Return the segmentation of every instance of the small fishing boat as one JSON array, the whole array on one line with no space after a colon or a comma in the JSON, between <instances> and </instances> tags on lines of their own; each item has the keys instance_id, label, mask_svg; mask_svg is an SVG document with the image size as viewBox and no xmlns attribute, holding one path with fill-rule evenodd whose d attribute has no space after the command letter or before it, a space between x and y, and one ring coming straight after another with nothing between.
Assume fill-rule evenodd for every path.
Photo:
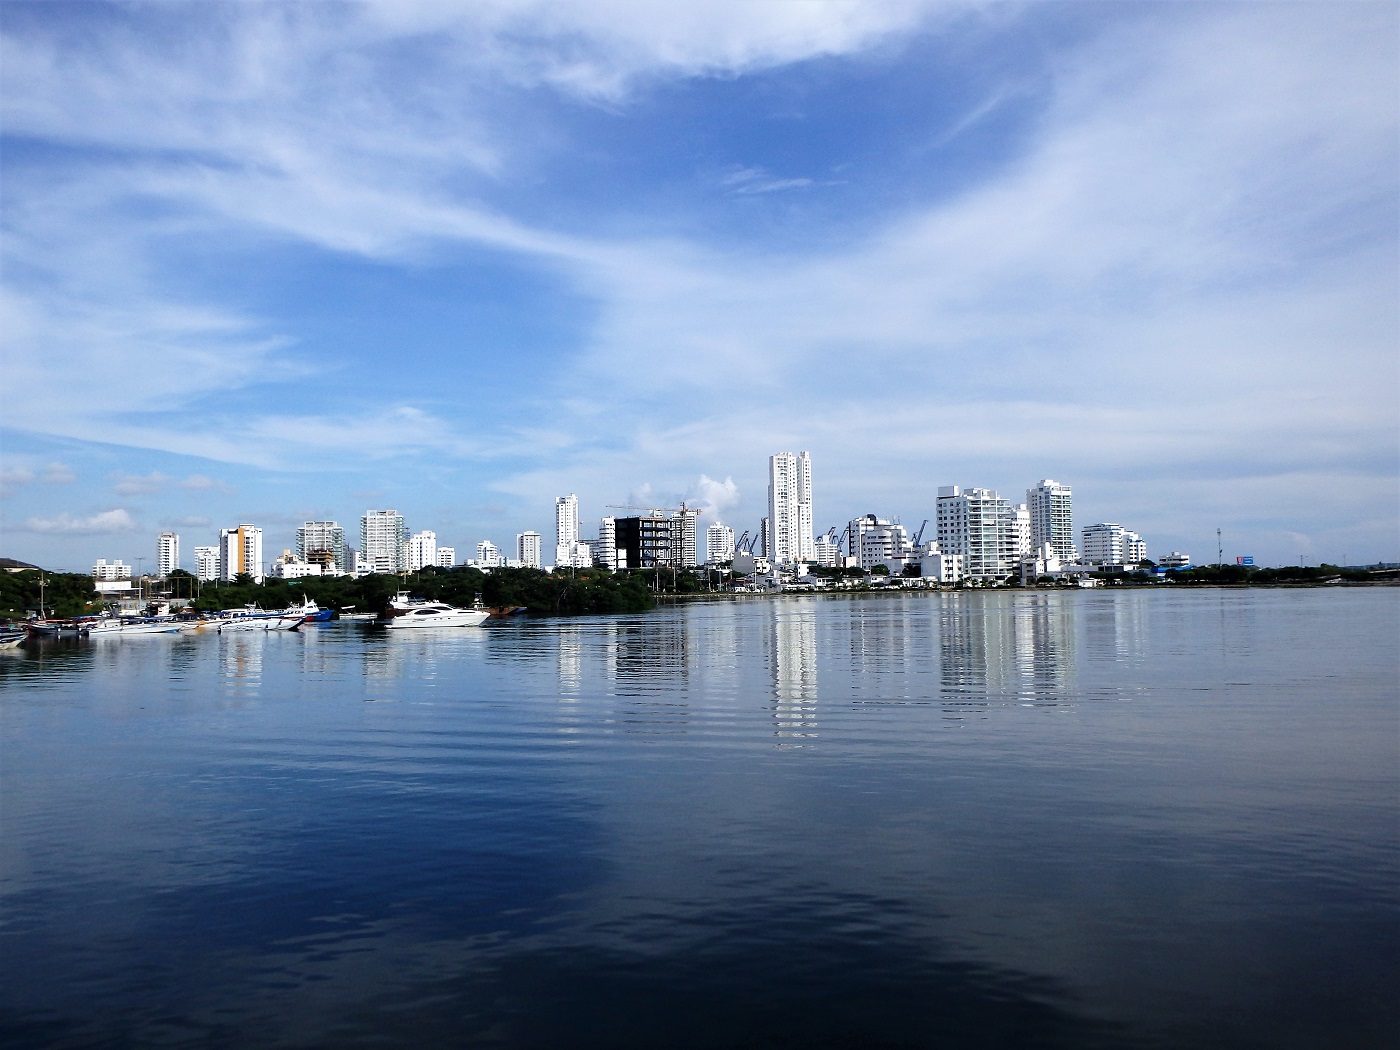
<instances>
[{"instance_id":1,"label":"small fishing boat","mask_svg":"<svg viewBox=\"0 0 1400 1050\"><path fill-rule=\"evenodd\" d=\"M23 628L5 627L0 629L0 649L6 649L18 647L28 636L28 632Z\"/></svg>"}]
</instances>

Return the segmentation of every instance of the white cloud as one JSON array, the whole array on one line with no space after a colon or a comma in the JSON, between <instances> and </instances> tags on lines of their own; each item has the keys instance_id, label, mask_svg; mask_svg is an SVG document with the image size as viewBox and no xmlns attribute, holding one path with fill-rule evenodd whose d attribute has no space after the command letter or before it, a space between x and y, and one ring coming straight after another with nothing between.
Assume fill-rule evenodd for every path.
<instances>
[{"instance_id":1,"label":"white cloud","mask_svg":"<svg viewBox=\"0 0 1400 1050\"><path fill-rule=\"evenodd\" d=\"M144 476L130 475L119 475L117 480L112 487L116 494L125 496L150 494L160 491L166 487L172 479L166 475L156 471Z\"/></svg>"},{"instance_id":2,"label":"white cloud","mask_svg":"<svg viewBox=\"0 0 1400 1050\"><path fill-rule=\"evenodd\" d=\"M124 508L116 508L84 518L74 518L65 512L51 518L30 517L26 520L20 531L73 535L105 535L133 531L138 525Z\"/></svg>"},{"instance_id":3,"label":"white cloud","mask_svg":"<svg viewBox=\"0 0 1400 1050\"><path fill-rule=\"evenodd\" d=\"M702 474L692 486L685 497L687 505L702 510L702 516L713 518L739 505L740 501L739 490L732 477L727 477L721 482Z\"/></svg>"},{"instance_id":4,"label":"white cloud","mask_svg":"<svg viewBox=\"0 0 1400 1050\"><path fill-rule=\"evenodd\" d=\"M51 484L70 484L77 479L76 472L66 464L54 461L45 465L39 475L41 481Z\"/></svg>"}]
</instances>

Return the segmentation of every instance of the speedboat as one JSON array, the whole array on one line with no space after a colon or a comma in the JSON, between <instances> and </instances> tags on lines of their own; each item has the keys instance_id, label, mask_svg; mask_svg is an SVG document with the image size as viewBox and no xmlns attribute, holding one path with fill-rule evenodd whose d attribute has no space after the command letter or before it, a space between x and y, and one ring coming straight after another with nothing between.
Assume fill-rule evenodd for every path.
<instances>
[{"instance_id":1,"label":"speedboat","mask_svg":"<svg viewBox=\"0 0 1400 1050\"><path fill-rule=\"evenodd\" d=\"M183 622L171 617L143 618L131 617L120 617L95 621L88 629L89 638L179 633L184 625Z\"/></svg>"},{"instance_id":2,"label":"speedboat","mask_svg":"<svg viewBox=\"0 0 1400 1050\"><path fill-rule=\"evenodd\" d=\"M296 630L303 621L304 615L301 611L285 612L266 612L255 606L246 606L241 609L225 610L218 614L219 618L217 625L206 623L206 628L214 625L218 633L251 631Z\"/></svg>"},{"instance_id":3,"label":"speedboat","mask_svg":"<svg viewBox=\"0 0 1400 1050\"><path fill-rule=\"evenodd\" d=\"M23 628L7 628L0 628L0 649L17 648L28 636L28 632Z\"/></svg>"},{"instance_id":4,"label":"speedboat","mask_svg":"<svg viewBox=\"0 0 1400 1050\"><path fill-rule=\"evenodd\" d=\"M431 602L415 602L405 610L399 611L387 621L386 627L394 629L441 627L468 627L479 626L489 617L489 611L485 609L460 609L443 603Z\"/></svg>"}]
</instances>

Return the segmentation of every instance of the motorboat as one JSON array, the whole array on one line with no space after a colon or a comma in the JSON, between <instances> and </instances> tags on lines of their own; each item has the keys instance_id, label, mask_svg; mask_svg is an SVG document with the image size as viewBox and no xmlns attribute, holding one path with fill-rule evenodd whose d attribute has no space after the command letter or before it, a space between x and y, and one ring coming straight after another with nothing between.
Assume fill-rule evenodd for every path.
<instances>
[{"instance_id":1,"label":"motorboat","mask_svg":"<svg viewBox=\"0 0 1400 1050\"><path fill-rule=\"evenodd\" d=\"M321 622L331 620L334 610L330 608L321 609L316 601L304 596L301 605L290 605L285 609L281 611L283 615L300 615L303 622Z\"/></svg>"},{"instance_id":2,"label":"motorboat","mask_svg":"<svg viewBox=\"0 0 1400 1050\"><path fill-rule=\"evenodd\" d=\"M461 609L439 602L415 602L406 609L399 611L387 621L386 626L391 629L443 627L472 627L481 625L489 616L489 610L481 608Z\"/></svg>"},{"instance_id":3,"label":"motorboat","mask_svg":"<svg viewBox=\"0 0 1400 1050\"><path fill-rule=\"evenodd\" d=\"M237 617L226 620L217 627L219 633L250 631L296 631L305 620L300 614L267 613L262 615Z\"/></svg>"},{"instance_id":4,"label":"motorboat","mask_svg":"<svg viewBox=\"0 0 1400 1050\"><path fill-rule=\"evenodd\" d=\"M96 621L88 629L88 638L111 637L121 637L139 635L180 633L185 623L172 617L118 617Z\"/></svg>"},{"instance_id":5,"label":"motorboat","mask_svg":"<svg viewBox=\"0 0 1400 1050\"><path fill-rule=\"evenodd\" d=\"M0 649L6 649L18 647L28 636L28 632L21 627L0 628Z\"/></svg>"},{"instance_id":6,"label":"motorboat","mask_svg":"<svg viewBox=\"0 0 1400 1050\"><path fill-rule=\"evenodd\" d=\"M284 611L266 612L255 606L246 606L241 609L224 610L218 614L217 623L206 623L205 628L214 627L219 633L253 631L296 630L304 620L304 614L299 610L288 612Z\"/></svg>"}]
</instances>

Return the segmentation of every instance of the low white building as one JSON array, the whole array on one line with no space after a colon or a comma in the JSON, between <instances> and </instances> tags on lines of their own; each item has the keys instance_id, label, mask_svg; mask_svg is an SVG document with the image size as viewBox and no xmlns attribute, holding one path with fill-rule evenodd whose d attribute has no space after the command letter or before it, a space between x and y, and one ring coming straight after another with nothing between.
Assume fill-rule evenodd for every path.
<instances>
[{"instance_id":1,"label":"low white building","mask_svg":"<svg viewBox=\"0 0 1400 1050\"><path fill-rule=\"evenodd\" d=\"M448 546L438 546L436 549L436 561L435 563L437 567L450 569L454 566L456 556L454 547Z\"/></svg>"},{"instance_id":2,"label":"low white building","mask_svg":"<svg viewBox=\"0 0 1400 1050\"><path fill-rule=\"evenodd\" d=\"M92 574L94 579L104 581L125 580L130 579L132 575L130 566L117 560L110 562L104 559L100 559L93 565Z\"/></svg>"},{"instance_id":3,"label":"low white building","mask_svg":"<svg viewBox=\"0 0 1400 1050\"><path fill-rule=\"evenodd\" d=\"M483 568L491 568L500 567L504 564L499 548L489 540L484 540L477 546L475 562L477 566Z\"/></svg>"},{"instance_id":4,"label":"low white building","mask_svg":"<svg viewBox=\"0 0 1400 1050\"><path fill-rule=\"evenodd\" d=\"M1157 560L1158 567L1169 569L1185 569L1193 567L1190 555L1177 551L1173 551L1169 554L1163 556Z\"/></svg>"},{"instance_id":5,"label":"low white building","mask_svg":"<svg viewBox=\"0 0 1400 1050\"><path fill-rule=\"evenodd\" d=\"M922 545L910 561L918 566L919 576L924 579L933 580L941 584L955 584L965 577L965 559L960 555L944 553L939 550L936 542L929 542Z\"/></svg>"},{"instance_id":6,"label":"low white building","mask_svg":"<svg viewBox=\"0 0 1400 1050\"><path fill-rule=\"evenodd\" d=\"M323 568L321 564L304 560L289 550L285 548L281 555L272 562L268 575L272 578L285 579L290 580L323 575Z\"/></svg>"}]
</instances>

